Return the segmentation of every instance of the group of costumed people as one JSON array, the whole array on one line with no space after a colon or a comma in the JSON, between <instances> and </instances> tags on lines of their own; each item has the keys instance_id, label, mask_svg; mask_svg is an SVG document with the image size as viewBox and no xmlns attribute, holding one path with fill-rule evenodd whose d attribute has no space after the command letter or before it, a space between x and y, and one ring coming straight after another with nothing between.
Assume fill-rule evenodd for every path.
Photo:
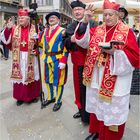
<instances>
[{"instance_id":1,"label":"group of costumed people","mask_svg":"<svg viewBox=\"0 0 140 140\"><path fill-rule=\"evenodd\" d=\"M124 133L125 124L127 120L129 111L129 107L130 91L133 71L135 68L139 68L139 49L133 32L124 21L119 19L119 15L120 5L114 2L110 2L109 0L104 0L103 9L104 23L98 26L92 18L94 14L93 5L86 6L85 4L78 0L71 2L71 6L75 20L70 24L68 26L66 30L59 25L60 21L60 14L57 12L52 12L46 15L47 28L43 30L39 37L39 46L43 49L42 58L44 62L44 79L48 93L47 98L44 103L45 107L54 102L53 111L58 111L62 105L62 97L64 89L64 86L67 80L67 74L68 68L67 61L69 53L71 54L71 59L73 66L73 79L75 95L75 103L78 109L77 113L73 115L73 118L81 118L81 121L85 123L89 123L89 133L91 133L85 140L121 140ZM37 50L34 47L38 36L35 31L35 26L30 23L30 19L28 15L28 11L24 9L18 9L18 24L14 26L10 19L1 37L1 39L12 52L12 72L11 77L13 84L13 96L17 101L17 105L21 105L26 102L36 102L40 94L41 82L39 78L39 68L37 58L39 54ZM56 87L56 91L54 93L54 87Z\"/></svg>"}]
</instances>

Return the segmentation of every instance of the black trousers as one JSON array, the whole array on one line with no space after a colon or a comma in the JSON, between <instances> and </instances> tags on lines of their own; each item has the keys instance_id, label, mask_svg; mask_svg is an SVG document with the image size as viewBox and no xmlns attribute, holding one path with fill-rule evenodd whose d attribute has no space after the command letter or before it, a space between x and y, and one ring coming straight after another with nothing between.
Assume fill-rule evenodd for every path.
<instances>
[{"instance_id":1,"label":"black trousers","mask_svg":"<svg viewBox=\"0 0 140 140\"><path fill-rule=\"evenodd\" d=\"M83 79L82 75L84 66L79 66L78 68L78 72L80 87L80 96L81 104L82 108L79 110L81 115L81 118L82 122L89 123L89 118L90 114L88 112L87 113L85 109L86 101L86 86L83 85Z\"/></svg>"}]
</instances>

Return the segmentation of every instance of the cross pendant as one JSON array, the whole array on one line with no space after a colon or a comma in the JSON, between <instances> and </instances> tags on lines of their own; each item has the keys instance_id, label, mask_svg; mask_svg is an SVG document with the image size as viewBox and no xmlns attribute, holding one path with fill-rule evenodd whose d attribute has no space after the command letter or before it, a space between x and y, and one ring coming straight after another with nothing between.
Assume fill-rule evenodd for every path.
<instances>
[{"instance_id":1,"label":"cross pendant","mask_svg":"<svg viewBox=\"0 0 140 140\"><path fill-rule=\"evenodd\" d=\"M21 41L21 44L24 48L26 44L26 43L24 40L22 43Z\"/></svg>"}]
</instances>

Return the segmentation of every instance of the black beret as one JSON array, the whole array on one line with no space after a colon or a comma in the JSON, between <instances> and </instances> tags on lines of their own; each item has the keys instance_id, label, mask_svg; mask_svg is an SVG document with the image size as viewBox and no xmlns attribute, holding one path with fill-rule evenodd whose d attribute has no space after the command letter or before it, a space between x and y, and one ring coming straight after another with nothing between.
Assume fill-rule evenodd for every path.
<instances>
[{"instance_id":1,"label":"black beret","mask_svg":"<svg viewBox=\"0 0 140 140\"><path fill-rule=\"evenodd\" d=\"M81 7L85 9L86 5L80 1L78 0L71 2L71 4L70 4L72 9L76 7Z\"/></svg>"},{"instance_id":2,"label":"black beret","mask_svg":"<svg viewBox=\"0 0 140 140\"><path fill-rule=\"evenodd\" d=\"M59 20L60 18L60 14L57 12L49 12L51 13L47 14L45 18L48 23L48 21L49 17L53 15L57 16Z\"/></svg>"},{"instance_id":3,"label":"black beret","mask_svg":"<svg viewBox=\"0 0 140 140\"><path fill-rule=\"evenodd\" d=\"M120 7L119 10L119 12L124 12L126 17L128 16L128 12L124 7Z\"/></svg>"},{"instance_id":4,"label":"black beret","mask_svg":"<svg viewBox=\"0 0 140 140\"><path fill-rule=\"evenodd\" d=\"M134 30L135 33L139 33L139 30L135 29L137 30Z\"/></svg>"}]
</instances>

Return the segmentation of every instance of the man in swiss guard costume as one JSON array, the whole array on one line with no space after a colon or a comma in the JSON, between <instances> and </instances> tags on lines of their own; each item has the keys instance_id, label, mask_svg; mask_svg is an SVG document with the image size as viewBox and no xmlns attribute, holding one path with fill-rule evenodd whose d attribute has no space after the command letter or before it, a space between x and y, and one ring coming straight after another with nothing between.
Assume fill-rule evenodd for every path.
<instances>
[{"instance_id":1,"label":"man in swiss guard costume","mask_svg":"<svg viewBox=\"0 0 140 140\"><path fill-rule=\"evenodd\" d=\"M119 20L119 14L118 12L119 8L119 4L105 0L103 6L103 14L105 23L95 28L89 29L87 16L90 9L87 9L83 22L86 27L85 35L79 35L77 31L76 36L76 41L79 45L83 47L88 46L88 52L87 54L83 72L83 83L87 86L86 95L86 108L87 112L91 113L90 118L90 123L89 132L92 134L85 139L88 140L95 140L99 138L99 140L121 140L123 136L124 132L125 124L127 120L129 111L129 105L130 91L132 79L133 72L134 68L139 68L139 49L134 35L131 29L125 24Z\"/></svg>"},{"instance_id":2,"label":"man in swiss guard costume","mask_svg":"<svg viewBox=\"0 0 140 140\"><path fill-rule=\"evenodd\" d=\"M45 102L45 106L49 105L51 103L55 102L53 109L53 111L58 111L60 108L62 104L62 98L64 87L65 82L66 84L67 76L67 64L68 52L65 46L64 45L63 39L64 33L64 28L63 28L59 26L60 18L60 14L57 12L52 12L47 15L46 14L46 19L48 26L49 27L45 29L40 42L40 46L43 47L43 53L42 58L45 64L44 67L44 76L48 94L47 100ZM56 87L56 96L54 92L54 91L54 87Z\"/></svg>"},{"instance_id":3,"label":"man in swiss guard costume","mask_svg":"<svg viewBox=\"0 0 140 140\"><path fill-rule=\"evenodd\" d=\"M84 49L77 45L75 41L75 34L74 36L75 30L79 22L83 19L86 6L85 4L78 0L75 1L71 2L71 5L73 13L75 19L76 20L69 25L68 26L66 32L66 39L65 41L67 49L70 51L71 56L71 60L73 64L73 78L75 94L75 103L77 106L79 111L75 114L74 113L73 118L77 118L81 117L82 122L88 123L89 121L89 112L88 114L85 110L85 105L86 87L83 85L82 80L82 74L85 61L86 53L87 53L87 49ZM92 19L90 22L90 27L96 26L95 25L95 23Z\"/></svg>"},{"instance_id":4,"label":"man in swiss guard costume","mask_svg":"<svg viewBox=\"0 0 140 140\"><path fill-rule=\"evenodd\" d=\"M31 24L30 23L30 18L28 15L28 11L23 9L19 9L18 12L18 16L17 23L19 23L15 26L10 18L8 22L7 26L3 33L2 39L3 41L12 52L12 70L11 79L13 83L13 96L17 101L17 106L21 105L25 102L36 102L40 92L40 84L38 68L38 63L37 58L35 54L35 51L33 51L35 42L34 36L35 32L35 26Z\"/></svg>"}]
</instances>

